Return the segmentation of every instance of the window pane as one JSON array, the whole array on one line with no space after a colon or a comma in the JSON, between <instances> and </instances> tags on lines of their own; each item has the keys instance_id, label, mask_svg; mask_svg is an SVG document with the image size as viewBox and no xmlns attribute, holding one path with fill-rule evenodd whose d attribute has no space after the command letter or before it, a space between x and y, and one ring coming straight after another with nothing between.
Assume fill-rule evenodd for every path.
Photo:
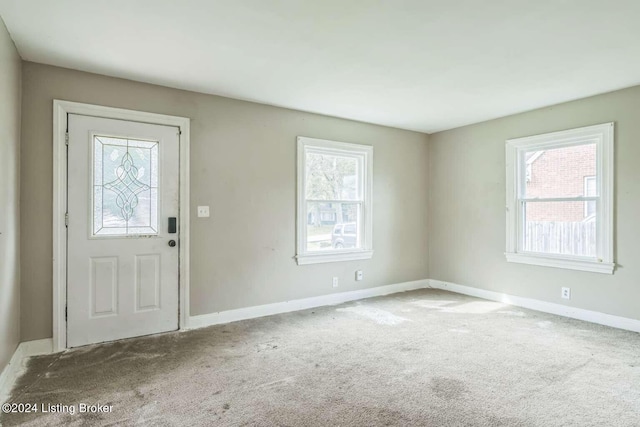
<instances>
[{"instance_id":1,"label":"window pane","mask_svg":"<svg viewBox=\"0 0 640 427\"><path fill-rule=\"evenodd\" d=\"M594 175L589 177L585 177L585 196L597 196L596 182L596 178ZM588 201L585 206L585 217L588 217L592 215L595 215L596 211L596 201Z\"/></svg>"},{"instance_id":2,"label":"window pane","mask_svg":"<svg viewBox=\"0 0 640 427\"><path fill-rule=\"evenodd\" d=\"M595 214L584 218L585 207L589 202L525 202L525 226L523 232L524 241L523 250L529 252L592 257L596 257L596 219Z\"/></svg>"},{"instance_id":3,"label":"window pane","mask_svg":"<svg viewBox=\"0 0 640 427\"><path fill-rule=\"evenodd\" d=\"M573 146L539 151L529 151L524 154L526 180L525 191L525 198L546 198L587 196L585 186L585 178L596 176L596 143Z\"/></svg>"},{"instance_id":4,"label":"window pane","mask_svg":"<svg viewBox=\"0 0 640 427\"><path fill-rule=\"evenodd\" d=\"M307 215L306 220L307 234L306 251L326 251L346 249L353 249L361 247L360 227L361 209L359 203L335 203L309 202L307 205Z\"/></svg>"},{"instance_id":5,"label":"window pane","mask_svg":"<svg viewBox=\"0 0 640 427\"><path fill-rule=\"evenodd\" d=\"M158 234L158 143L154 142L99 136L94 136L93 181L94 185L93 208L93 234L97 236L116 236L146 234Z\"/></svg>"},{"instance_id":6,"label":"window pane","mask_svg":"<svg viewBox=\"0 0 640 427\"><path fill-rule=\"evenodd\" d=\"M358 180L360 159L355 157L342 157L334 155L322 154L311 152L306 154L306 195L307 199L320 200L359 200L359 195Z\"/></svg>"}]
</instances>

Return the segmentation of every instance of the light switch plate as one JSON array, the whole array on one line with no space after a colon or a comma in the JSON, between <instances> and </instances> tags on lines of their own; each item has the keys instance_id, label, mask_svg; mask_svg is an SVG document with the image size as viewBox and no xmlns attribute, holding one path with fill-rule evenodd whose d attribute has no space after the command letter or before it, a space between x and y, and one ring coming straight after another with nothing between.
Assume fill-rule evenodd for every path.
<instances>
[{"instance_id":1,"label":"light switch plate","mask_svg":"<svg viewBox=\"0 0 640 427\"><path fill-rule=\"evenodd\" d=\"M210 215L209 206L198 206L197 209L197 216L200 217L209 217Z\"/></svg>"}]
</instances>

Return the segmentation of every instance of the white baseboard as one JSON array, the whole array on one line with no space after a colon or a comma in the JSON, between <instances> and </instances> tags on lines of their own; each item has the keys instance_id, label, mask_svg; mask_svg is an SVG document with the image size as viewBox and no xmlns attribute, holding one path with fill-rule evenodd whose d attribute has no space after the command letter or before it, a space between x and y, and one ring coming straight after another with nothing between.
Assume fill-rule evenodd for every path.
<instances>
[{"instance_id":1,"label":"white baseboard","mask_svg":"<svg viewBox=\"0 0 640 427\"><path fill-rule=\"evenodd\" d=\"M640 333L640 320L631 319L589 310L522 297L431 279L427 279L353 291L331 294L315 297L250 307L213 313L189 317L186 329L195 329L220 324L318 307L338 304L350 301L418 289L427 288L440 289L539 311Z\"/></svg>"},{"instance_id":2,"label":"white baseboard","mask_svg":"<svg viewBox=\"0 0 640 427\"><path fill-rule=\"evenodd\" d=\"M430 287L504 303L529 309L576 319L635 332L640 332L640 320L632 319L603 313L579 308L522 297L514 296L502 293L436 280L430 279L429 282Z\"/></svg>"},{"instance_id":3,"label":"white baseboard","mask_svg":"<svg viewBox=\"0 0 640 427\"><path fill-rule=\"evenodd\" d=\"M339 304L350 301L429 287L429 280L420 280L365 289L331 294L283 302L250 307L194 316L190 317L186 329L193 329L243 320L313 308L323 306Z\"/></svg>"},{"instance_id":4,"label":"white baseboard","mask_svg":"<svg viewBox=\"0 0 640 427\"><path fill-rule=\"evenodd\" d=\"M39 355L52 353L53 345L52 338L24 342L19 345L15 351L9 363L0 375L0 404L4 403L8 398L17 378L23 373L26 366L26 362L29 357Z\"/></svg>"}]
</instances>

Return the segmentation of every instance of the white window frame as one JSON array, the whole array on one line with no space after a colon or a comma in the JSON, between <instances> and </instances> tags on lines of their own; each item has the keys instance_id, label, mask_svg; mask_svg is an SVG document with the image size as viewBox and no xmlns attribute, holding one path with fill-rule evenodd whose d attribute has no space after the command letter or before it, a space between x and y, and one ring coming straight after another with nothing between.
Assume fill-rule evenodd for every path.
<instances>
[{"instance_id":1,"label":"white window frame","mask_svg":"<svg viewBox=\"0 0 640 427\"><path fill-rule=\"evenodd\" d=\"M296 261L298 265L371 259L373 255L373 246L372 242L373 230L372 190L373 168L373 146L332 141L299 136L297 140L297 247ZM306 251L307 233L306 164L306 153L309 151L325 153L329 155L348 156L361 158L363 167L359 179L362 184L362 199L358 201L361 205L361 247L357 249L349 249L326 251ZM352 202L350 199L342 202Z\"/></svg>"},{"instance_id":2,"label":"white window frame","mask_svg":"<svg viewBox=\"0 0 640 427\"><path fill-rule=\"evenodd\" d=\"M512 262L608 274L612 274L615 268L614 257L613 213L614 179L614 122L603 124L527 137L506 140L506 260ZM523 206L526 201L591 201L596 200L596 212L597 254L595 258L526 252L522 250L524 237L523 229L524 221L524 211ZM528 199L524 197L526 185L526 167L525 152L535 150L544 150L584 144L587 143L596 143L596 187L598 196L591 197L543 199Z\"/></svg>"}]
</instances>

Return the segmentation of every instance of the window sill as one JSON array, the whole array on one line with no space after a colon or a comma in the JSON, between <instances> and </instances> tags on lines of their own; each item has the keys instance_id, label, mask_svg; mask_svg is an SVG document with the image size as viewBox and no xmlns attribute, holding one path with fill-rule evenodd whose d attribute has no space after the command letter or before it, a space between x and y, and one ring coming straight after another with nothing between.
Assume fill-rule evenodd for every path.
<instances>
[{"instance_id":1,"label":"window sill","mask_svg":"<svg viewBox=\"0 0 640 427\"><path fill-rule=\"evenodd\" d=\"M314 254L298 255L295 257L298 265L302 265L334 262L349 261L371 259L373 254L373 250L365 250L361 251L348 252L334 253L318 253Z\"/></svg>"},{"instance_id":2,"label":"window sill","mask_svg":"<svg viewBox=\"0 0 640 427\"><path fill-rule=\"evenodd\" d=\"M607 274L613 274L615 267L615 263L600 262L593 260L556 257L534 254L508 253L504 253L508 262L521 263L525 264L568 269Z\"/></svg>"}]
</instances>

